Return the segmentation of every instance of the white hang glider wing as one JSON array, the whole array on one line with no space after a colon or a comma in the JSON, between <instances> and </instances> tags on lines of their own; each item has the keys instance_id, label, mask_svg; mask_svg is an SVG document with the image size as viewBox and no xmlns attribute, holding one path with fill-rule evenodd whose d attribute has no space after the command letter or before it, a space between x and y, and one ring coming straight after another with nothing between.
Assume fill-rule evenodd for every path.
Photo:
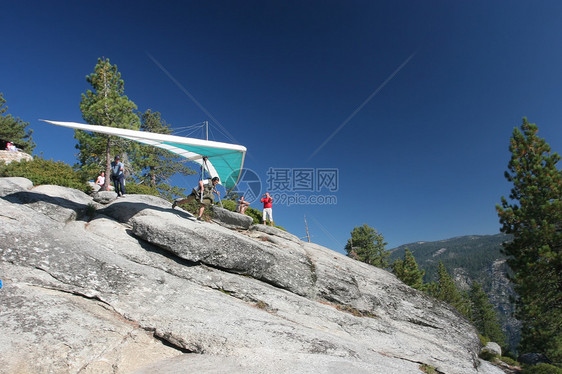
<instances>
[{"instance_id":1,"label":"white hang glider wing","mask_svg":"<svg viewBox=\"0 0 562 374\"><path fill-rule=\"evenodd\" d=\"M40 120L51 124L90 132L94 132L117 136L164 149L198 163L206 168L211 177L219 177L221 183L225 189L230 190L237 184L240 177L244 161L246 150L244 146L232 144L171 135L111 127L67 122L44 120Z\"/></svg>"}]
</instances>

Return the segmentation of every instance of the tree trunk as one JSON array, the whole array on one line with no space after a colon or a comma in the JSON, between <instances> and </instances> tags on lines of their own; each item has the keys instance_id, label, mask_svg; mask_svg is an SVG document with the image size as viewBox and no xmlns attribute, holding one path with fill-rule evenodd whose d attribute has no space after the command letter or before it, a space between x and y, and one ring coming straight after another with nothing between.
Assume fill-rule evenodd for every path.
<instances>
[{"instance_id":1,"label":"tree trunk","mask_svg":"<svg viewBox=\"0 0 562 374\"><path fill-rule=\"evenodd\" d=\"M110 138L108 135L107 139L106 152L106 170L105 174L106 176L103 188L104 191L109 191L109 181L111 177L111 164L110 143Z\"/></svg>"}]
</instances>

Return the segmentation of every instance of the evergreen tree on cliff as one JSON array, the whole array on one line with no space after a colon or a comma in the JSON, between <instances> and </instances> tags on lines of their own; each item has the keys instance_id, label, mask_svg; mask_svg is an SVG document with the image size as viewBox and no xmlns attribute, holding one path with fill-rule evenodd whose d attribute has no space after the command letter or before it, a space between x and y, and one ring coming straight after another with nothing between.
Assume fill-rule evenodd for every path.
<instances>
[{"instance_id":1,"label":"evergreen tree on cliff","mask_svg":"<svg viewBox=\"0 0 562 374\"><path fill-rule=\"evenodd\" d=\"M410 250L407 247L405 250L404 260L400 259L395 260L392 266L393 273L401 280L408 285L416 289L422 290L423 286L423 278L426 271L420 270L414 256Z\"/></svg>"},{"instance_id":2,"label":"evergreen tree on cliff","mask_svg":"<svg viewBox=\"0 0 562 374\"><path fill-rule=\"evenodd\" d=\"M140 145L135 148L133 160L134 169L138 171L135 176L139 183L155 188L163 195L171 199L174 196L180 195L184 189L176 187L171 187L167 182L169 178L176 174L187 175L196 173L183 163L186 159L163 149L146 145ZM141 130L155 133L166 134L171 134L170 126L162 119L160 112L152 112L150 109L141 115Z\"/></svg>"},{"instance_id":3,"label":"evergreen tree on cliff","mask_svg":"<svg viewBox=\"0 0 562 374\"><path fill-rule=\"evenodd\" d=\"M94 68L94 72L86 77L87 82L92 86L93 90L88 90L82 97L80 105L83 118L88 124L124 128L138 130L140 126L139 116L135 112L137 106L124 95L124 83L116 65L111 65L109 59L100 58ZM112 153L120 154L128 151L136 146L130 142L118 137L95 133L89 133L79 130L75 130L75 138L79 141L76 147L79 151L79 160L83 170L94 175L101 169L105 170L106 176L110 177L110 167ZM106 190L110 179L106 178L104 188Z\"/></svg>"},{"instance_id":4,"label":"evergreen tree on cliff","mask_svg":"<svg viewBox=\"0 0 562 374\"><path fill-rule=\"evenodd\" d=\"M3 96L3 93L0 93L0 140L14 143L18 149L26 153L31 154L36 145L35 144L32 139L32 130L30 129L26 131L26 127L30 124L28 122L24 122L19 118L14 118L11 114L6 114L8 107L5 105L6 101Z\"/></svg>"},{"instance_id":5,"label":"evergreen tree on cliff","mask_svg":"<svg viewBox=\"0 0 562 374\"><path fill-rule=\"evenodd\" d=\"M520 130L515 127L510 142L511 159L508 164L508 170L505 174L507 180L513 184L508 200L502 196L501 205L496 206L501 225L501 232L513 235L513 241L504 244L503 252L508 256L508 263L514 274L512 278L518 295L516 316L522 323L522 333L520 345L520 352L537 352L544 353L553 361L562 363L562 173L556 166L561 157L556 153L552 153L546 141L538 136L538 127L534 124L530 124L525 117Z\"/></svg>"},{"instance_id":6,"label":"evergreen tree on cliff","mask_svg":"<svg viewBox=\"0 0 562 374\"><path fill-rule=\"evenodd\" d=\"M363 223L363 225L359 227L355 227L351 233L351 237L348 241L345 247L348 256L355 259L378 267L385 268L389 266L387 258L391 254L385 250L386 243L382 234L378 233L377 230Z\"/></svg>"},{"instance_id":7,"label":"evergreen tree on cliff","mask_svg":"<svg viewBox=\"0 0 562 374\"><path fill-rule=\"evenodd\" d=\"M497 343L501 346L505 346L505 335L501 330L497 315L486 293L478 282L474 282L469 293L471 308L471 321L480 334Z\"/></svg>"},{"instance_id":8,"label":"evergreen tree on cliff","mask_svg":"<svg viewBox=\"0 0 562 374\"><path fill-rule=\"evenodd\" d=\"M437 270L438 278L437 283L433 283L428 286L428 291L430 295L451 305L467 318L469 318L471 313L469 302L458 289L443 263L440 260L438 267L438 272Z\"/></svg>"}]
</instances>

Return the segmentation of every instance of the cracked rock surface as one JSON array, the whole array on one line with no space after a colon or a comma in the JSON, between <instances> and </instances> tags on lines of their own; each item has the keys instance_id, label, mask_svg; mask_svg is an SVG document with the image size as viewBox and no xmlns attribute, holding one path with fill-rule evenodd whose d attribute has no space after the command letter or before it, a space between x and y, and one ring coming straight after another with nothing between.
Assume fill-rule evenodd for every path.
<instances>
[{"instance_id":1,"label":"cracked rock surface","mask_svg":"<svg viewBox=\"0 0 562 374\"><path fill-rule=\"evenodd\" d=\"M289 233L260 225L237 231L212 223L194 221L192 216L179 209L173 210L167 201L150 196L129 195L105 205L98 204L89 196L73 189L54 186L34 186L21 178L0 178L0 278L3 282L0 296L0 373L386 373L421 373L419 365L428 364L442 373L502 373L478 359L479 341L474 328L451 308L405 285L388 272L351 259L327 248L301 241Z\"/></svg>"}]
</instances>

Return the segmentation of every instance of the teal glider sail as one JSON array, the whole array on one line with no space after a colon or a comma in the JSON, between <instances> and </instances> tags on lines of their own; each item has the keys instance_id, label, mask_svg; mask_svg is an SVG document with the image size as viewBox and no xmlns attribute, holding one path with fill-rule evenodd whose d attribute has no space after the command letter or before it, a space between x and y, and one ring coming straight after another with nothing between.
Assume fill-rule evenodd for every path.
<instances>
[{"instance_id":1,"label":"teal glider sail","mask_svg":"<svg viewBox=\"0 0 562 374\"><path fill-rule=\"evenodd\" d=\"M117 136L160 148L164 149L204 166L211 177L219 177L220 182L227 191L234 188L240 177L243 166L246 150L244 146L232 144L171 135L111 127L59 121L40 120L51 124L90 132L94 132Z\"/></svg>"}]
</instances>

